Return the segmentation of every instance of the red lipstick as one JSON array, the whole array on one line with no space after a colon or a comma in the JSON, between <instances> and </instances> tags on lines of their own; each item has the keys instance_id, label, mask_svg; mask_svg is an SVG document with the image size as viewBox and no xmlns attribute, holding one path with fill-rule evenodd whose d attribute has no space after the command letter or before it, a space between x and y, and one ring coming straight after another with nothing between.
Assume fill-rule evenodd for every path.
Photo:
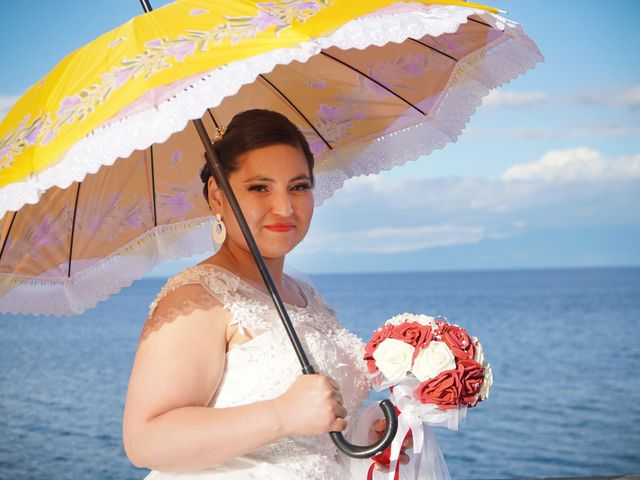
<instances>
[{"instance_id":1,"label":"red lipstick","mask_svg":"<svg viewBox=\"0 0 640 480\"><path fill-rule=\"evenodd\" d=\"M266 225L264 228L274 232L287 232L293 230L295 227L295 225L288 223L278 223L276 224Z\"/></svg>"}]
</instances>

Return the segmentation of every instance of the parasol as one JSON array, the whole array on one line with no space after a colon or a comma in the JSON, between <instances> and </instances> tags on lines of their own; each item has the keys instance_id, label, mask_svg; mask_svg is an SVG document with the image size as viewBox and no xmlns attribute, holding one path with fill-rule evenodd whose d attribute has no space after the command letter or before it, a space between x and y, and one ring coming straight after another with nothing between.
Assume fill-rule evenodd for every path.
<instances>
[{"instance_id":1,"label":"parasol","mask_svg":"<svg viewBox=\"0 0 640 480\"><path fill-rule=\"evenodd\" d=\"M375 173L416 158L455 140L484 95L535 65L542 55L518 24L495 15L497 10L457 0L402 3L386 0L296 0L215 2L183 0L136 18L68 56L17 102L0 126L0 312L65 315L82 312L135 280L162 260L215 250L210 237L211 217L201 194L198 172L202 165L203 144L216 172L214 153L208 139L238 111L257 107L278 111L288 116L307 137L317 160L315 197L318 205L352 176ZM286 325L287 314L256 250L256 259ZM304 370L311 370L301 349L299 355ZM233 206L233 194L217 176ZM295 332L289 331L296 350Z\"/></svg>"}]
</instances>

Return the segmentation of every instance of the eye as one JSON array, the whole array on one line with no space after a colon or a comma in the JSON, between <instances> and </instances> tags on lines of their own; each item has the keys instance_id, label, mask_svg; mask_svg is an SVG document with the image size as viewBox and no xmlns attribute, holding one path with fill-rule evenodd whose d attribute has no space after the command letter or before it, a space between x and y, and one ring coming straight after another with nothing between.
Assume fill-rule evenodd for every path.
<instances>
[{"instance_id":1,"label":"eye","mask_svg":"<svg viewBox=\"0 0 640 480\"><path fill-rule=\"evenodd\" d=\"M250 185L248 188L249 191L262 192L266 192L268 189L267 185L263 184L252 184L254 185Z\"/></svg>"},{"instance_id":2,"label":"eye","mask_svg":"<svg viewBox=\"0 0 640 480\"><path fill-rule=\"evenodd\" d=\"M311 185L309 182L306 182L302 183L296 184L291 187L291 190L296 191L303 191L311 189Z\"/></svg>"}]
</instances>

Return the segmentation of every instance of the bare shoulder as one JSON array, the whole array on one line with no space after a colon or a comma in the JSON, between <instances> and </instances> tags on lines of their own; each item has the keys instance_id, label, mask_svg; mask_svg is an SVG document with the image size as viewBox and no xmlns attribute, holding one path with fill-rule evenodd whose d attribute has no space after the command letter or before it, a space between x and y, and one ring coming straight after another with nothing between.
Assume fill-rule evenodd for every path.
<instances>
[{"instance_id":1,"label":"bare shoulder","mask_svg":"<svg viewBox=\"0 0 640 480\"><path fill-rule=\"evenodd\" d=\"M203 286L198 284L182 285L168 293L160 300L147 319L142 332L130 378L125 415L148 418L181 406L205 406L218 385L224 368L226 347L226 330L231 316L218 299L209 294Z\"/></svg>"}]
</instances>

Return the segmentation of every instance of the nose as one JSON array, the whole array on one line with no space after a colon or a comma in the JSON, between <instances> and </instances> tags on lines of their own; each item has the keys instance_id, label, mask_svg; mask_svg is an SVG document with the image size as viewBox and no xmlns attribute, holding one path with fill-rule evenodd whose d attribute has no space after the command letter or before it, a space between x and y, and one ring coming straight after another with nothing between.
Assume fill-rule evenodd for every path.
<instances>
[{"instance_id":1,"label":"nose","mask_svg":"<svg viewBox=\"0 0 640 480\"><path fill-rule=\"evenodd\" d=\"M272 200L272 213L284 217L289 217L293 212L293 207L292 203L288 189L283 191L279 190L273 193Z\"/></svg>"}]
</instances>

